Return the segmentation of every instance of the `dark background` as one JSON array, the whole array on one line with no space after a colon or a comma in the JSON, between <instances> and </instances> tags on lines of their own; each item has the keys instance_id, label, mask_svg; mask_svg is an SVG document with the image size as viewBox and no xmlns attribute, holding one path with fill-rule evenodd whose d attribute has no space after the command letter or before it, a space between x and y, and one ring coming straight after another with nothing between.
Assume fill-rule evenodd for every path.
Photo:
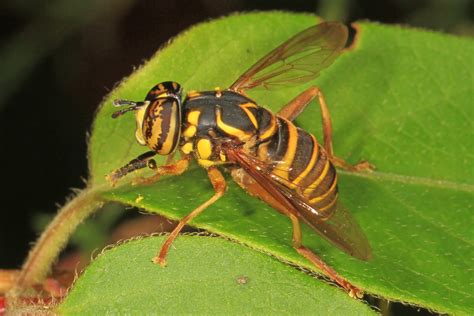
<instances>
[{"instance_id":1,"label":"dark background","mask_svg":"<svg viewBox=\"0 0 474 316\"><path fill-rule=\"evenodd\" d=\"M32 228L32 220L35 214L56 213L56 203L64 203L72 188L84 188L83 178L87 178L86 139L97 105L116 83L151 56L166 41L191 25L238 11L281 10L316 13L328 20L339 20L348 23L361 19L418 26L450 33L473 35L473 1L465 0L409 0L371 1L367 0L285 1L246 0L226 1L197 0L193 1L149 1L118 0L48 1L4 0L0 5L0 117L1 171L0 268L19 268L37 234Z\"/></svg>"}]
</instances>

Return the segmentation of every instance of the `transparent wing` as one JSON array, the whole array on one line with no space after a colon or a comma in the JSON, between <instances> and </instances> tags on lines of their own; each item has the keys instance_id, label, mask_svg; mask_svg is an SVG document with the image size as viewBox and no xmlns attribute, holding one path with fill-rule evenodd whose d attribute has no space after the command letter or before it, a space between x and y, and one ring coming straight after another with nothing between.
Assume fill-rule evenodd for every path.
<instances>
[{"instance_id":1,"label":"transparent wing","mask_svg":"<svg viewBox=\"0 0 474 316\"><path fill-rule=\"evenodd\" d=\"M246 173L250 177L255 180L258 184L265 192L261 194L254 190L253 193L258 195L261 199L273 206L276 203L271 203L268 198L270 194L272 201L277 201L279 205L289 212L296 215L315 231L323 237L350 255L362 260L369 260L371 257L371 249L368 240L358 224L348 211L348 210L338 203L336 209L330 214L320 212L310 204L308 200L297 192L281 184L271 172L267 171L265 164L254 157L247 154L238 148L227 148L226 153L227 157L241 167Z\"/></svg>"},{"instance_id":2,"label":"transparent wing","mask_svg":"<svg viewBox=\"0 0 474 316\"><path fill-rule=\"evenodd\" d=\"M330 65L339 54L347 41L348 34L347 29L343 24L336 22L326 22L313 26L297 34L285 42L265 56L243 74L240 78L229 87L229 89L240 92L258 87L270 88L304 83L317 77L320 71Z\"/></svg>"}]
</instances>

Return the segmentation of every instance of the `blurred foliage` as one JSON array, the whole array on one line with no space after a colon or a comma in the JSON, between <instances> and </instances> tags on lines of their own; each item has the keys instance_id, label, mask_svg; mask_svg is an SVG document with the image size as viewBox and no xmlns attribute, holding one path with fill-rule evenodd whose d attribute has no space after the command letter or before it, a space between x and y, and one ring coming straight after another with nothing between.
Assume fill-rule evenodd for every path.
<instances>
[{"instance_id":1,"label":"blurred foliage","mask_svg":"<svg viewBox=\"0 0 474 316\"><path fill-rule=\"evenodd\" d=\"M24 22L5 39L0 47L0 65L3 73L0 79L0 108L6 105L9 97L21 88L35 67L67 41L78 33L90 31L99 32L102 45L118 46L112 42L118 40L118 29L121 19L132 11L135 4L135 0L105 0L69 1L59 0L48 2L39 2L7 0L3 2L3 15L13 16ZM369 1L323 0L307 3L284 1L278 1L273 4L275 9L281 7L285 9L303 10L314 12L328 20L337 20L349 23L357 19L366 18L379 20L370 14L379 14L383 20L384 14L389 20L392 13L396 22L459 34L473 35L472 12L473 6L470 0L430 0L419 1L403 0L374 3ZM201 1L204 11L208 10L214 13L223 14L228 13L217 10L220 5L223 9L248 10L269 9L262 1L245 1L225 1L221 4L210 1ZM138 19L136 23L144 23ZM94 48L101 50L100 46Z\"/></svg>"}]
</instances>

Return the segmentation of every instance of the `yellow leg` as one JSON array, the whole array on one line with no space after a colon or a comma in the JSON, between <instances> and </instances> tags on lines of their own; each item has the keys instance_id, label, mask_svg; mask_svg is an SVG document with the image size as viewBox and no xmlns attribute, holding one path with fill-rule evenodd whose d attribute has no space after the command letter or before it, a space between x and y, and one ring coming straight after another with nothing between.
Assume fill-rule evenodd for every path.
<instances>
[{"instance_id":1,"label":"yellow leg","mask_svg":"<svg viewBox=\"0 0 474 316\"><path fill-rule=\"evenodd\" d=\"M168 252L171 245L178 235L179 233L186 224L205 210L209 206L216 202L225 192L226 188L226 183L224 178L220 171L215 167L213 166L208 169L208 175L215 191L215 194L208 200L195 209L181 220L175 228L170 234L164 243L158 255L153 258L153 262L162 266L166 266L166 256Z\"/></svg>"},{"instance_id":2,"label":"yellow leg","mask_svg":"<svg viewBox=\"0 0 474 316\"><path fill-rule=\"evenodd\" d=\"M258 197L283 214L289 217L292 223L293 230L292 243L293 248L301 255L307 259L323 272L326 276L344 288L351 297L361 298L364 295L362 291L343 278L332 268L328 265L320 258L309 249L302 244L302 234L299 220L296 212L291 205L288 205L288 201L283 199L279 196L273 195L264 187L257 182L241 169L233 169L232 174L235 181L245 190L252 195Z\"/></svg>"},{"instance_id":3,"label":"yellow leg","mask_svg":"<svg viewBox=\"0 0 474 316\"><path fill-rule=\"evenodd\" d=\"M186 171L189 165L189 162L191 158L190 156L184 156L179 160L172 164L158 167L156 165L150 164L149 165L150 168L155 170L155 174L147 178L140 177L133 180L132 183L134 185L148 185L153 183L157 181L161 176L166 175L179 175Z\"/></svg>"},{"instance_id":4,"label":"yellow leg","mask_svg":"<svg viewBox=\"0 0 474 316\"><path fill-rule=\"evenodd\" d=\"M174 160L174 156L176 152L176 151L167 156L167 158L165 162L165 165L172 165Z\"/></svg>"},{"instance_id":5,"label":"yellow leg","mask_svg":"<svg viewBox=\"0 0 474 316\"><path fill-rule=\"evenodd\" d=\"M325 263L322 259L309 249L305 247L302 243L302 238L300 224L298 218L293 213L287 212L286 214L292 222L293 230L293 241L292 245L295 250L304 257L312 263L325 274L325 275L345 289L351 297L356 298L363 298L363 291L358 288L343 278L331 267Z\"/></svg>"},{"instance_id":6,"label":"yellow leg","mask_svg":"<svg viewBox=\"0 0 474 316\"><path fill-rule=\"evenodd\" d=\"M317 91L320 89L316 87L311 87L304 91L293 99L281 109L278 113L278 115L292 121L304 110L317 95Z\"/></svg>"},{"instance_id":7,"label":"yellow leg","mask_svg":"<svg viewBox=\"0 0 474 316\"><path fill-rule=\"evenodd\" d=\"M305 108L311 101L318 97L321 113L323 132L323 136L324 148L330 160L335 166L346 170L355 171L371 170L374 168L368 161L361 161L354 165L348 164L342 159L334 155L332 139L332 125L328 108L323 94L318 87L310 87L292 100L284 107L279 111L278 115L290 120L294 120Z\"/></svg>"}]
</instances>

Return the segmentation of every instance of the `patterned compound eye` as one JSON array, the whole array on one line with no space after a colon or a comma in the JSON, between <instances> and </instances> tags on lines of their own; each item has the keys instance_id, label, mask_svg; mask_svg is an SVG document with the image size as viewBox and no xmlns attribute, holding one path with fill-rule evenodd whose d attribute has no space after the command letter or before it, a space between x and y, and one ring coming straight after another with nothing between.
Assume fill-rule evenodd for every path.
<instances>
[{"instance_id":1,"label":"patterned compound eye","mask_svg":"<svg viewBox=\"0 0 474 316\"><path fill-rule=\"evenodd\" d=\"M181 94L182 88L177 82L168 81L157 84L148 92L144 102L148 106L139 108L136 112L136 138L139 144L146 145L158 154L167 155L173 152L176 148L179 142L181 121Z\"/></svg>"},{"instance_id":2,"label":"patterned compound eye","mask_svg":"<svg viewBox=\"0 0 474 316\"><path fill-rule=\"evenodd\" d=\"M147 146L157 153L163 155L167 155L173 152L176 148L179 142L181 127L181 101L177 98L173 96L155 98L146 109L140 121L137 114L137 129L138 141L143 140Z\"/></svg>"},{"instance_id":3,"label":"patterned compound eye","mask_svg":"<svg viewBox=\"0 0 474 316\"><path fill-rule=\"evenodd\" d=\"M148 93L145 99L145 100L152 101L157 98L161 97L170 96L177 96L179 99L181 94L182 89L180 85L176 82L170 81L166 81L168 82L162 82L155 85Z\"/></svg>"}]
</instances>

